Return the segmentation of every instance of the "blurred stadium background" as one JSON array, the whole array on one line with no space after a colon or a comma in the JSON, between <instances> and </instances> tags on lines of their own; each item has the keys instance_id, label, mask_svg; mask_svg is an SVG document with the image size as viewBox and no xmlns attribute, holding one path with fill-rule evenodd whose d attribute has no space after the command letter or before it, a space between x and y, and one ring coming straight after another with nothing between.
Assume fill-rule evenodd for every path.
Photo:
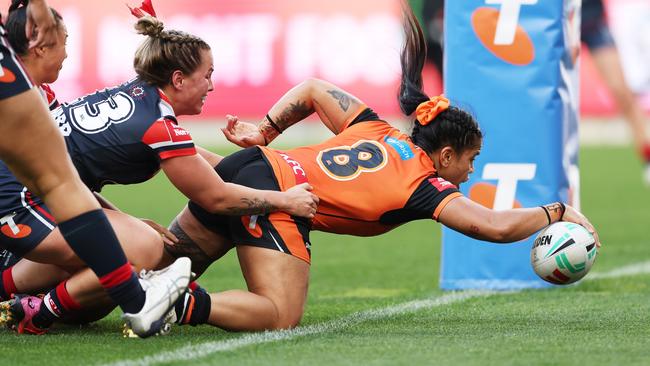
<instances>
[{"instance_id":1,"label":"blurred stadium background","mask_svg":"<svg viewBox=\"0 0 650 366\"><path fill-rule=\"evenodd\" d=\"M399 75L398 55L401 40L399 2L395 0L354 1L334 0L325 2L285 0L263 1L207 1L201 2L158 0L154 4L166 27L183 30L199 35L211 45L215 58L214 91L210 94L202 115L181 119L191 127L222 120L225 114L234 113L243 118L259 118L291 86L310 75L330 80L357 95L386 118L401 116L394 97ZM123 2L99 1L51 0L50 4L62 13L68 28L68 58L54 88L60 101L69 101L81 95L133 78L132 55L143 37L134 33L132 26L134 20ZM650 111L650 34L650 0L608 0L607 4L612 29L621 53L628 82L637 93L644 108ZM585 126L587 141L625 143L628 129L620 123L614 102L598 76L587 51L583 49L581 63L580 108L584 121L596 123L595 127ZM434 95L442 90L440 79L433 67L426 68L426 90ZM222 142L214 133L205 134L199 129L193 136L198 140ZM418 12L424 0L411 0L414 9ZM6 10L10 1L1 0L0 7ZM139 5L139 1L130 1L131 6Z\"/></svg>"}]
</instances>

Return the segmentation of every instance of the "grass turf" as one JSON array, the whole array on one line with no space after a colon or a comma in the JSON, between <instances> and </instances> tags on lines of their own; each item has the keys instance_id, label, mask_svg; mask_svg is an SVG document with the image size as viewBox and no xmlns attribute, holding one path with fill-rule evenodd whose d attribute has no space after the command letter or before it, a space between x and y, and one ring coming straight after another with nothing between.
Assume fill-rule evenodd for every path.
<instances>
[{"instance_id":1,"label":"grass turf","mask_svg":"<svg viewBox=\"0 0 650 366\"><path fill-rule=\"evenodd\" d=\"M171 361L165 364L262 364L266 365L285 364L368 364L541 365L569 364L612 365L645 365L650 355L647 343L649 334L650 274L586 281L576 286L480 297L391 317L372 319L333 331L275 342L257 344L186 361ZM352 313L396 305L409 301L444 295L437 287L440 249L440 228L438 224L423 221L411 223L381 237L363 238L313 233L313 264L309 298L302 326L333 322ZM583 210L599 230L603 247L593 271L602 272L650 259L648 234L650 191L641 184L640 167L631 148L583 148L581 158ZM229 333L210 327L176 327L170 336L145 340L120 338L119 314L115 311L108 318L85 327L58 326L47 336L19 336L7 331L0 331L0 350L3 364L46 364L51 365L96 364L133 360L186 346L242 338L244 334ZM125 211L167 224L186 202L163 177L159 176L148 183L131 187L108 187L105 195ZM235 258L231 253L209 269L199 282L212 291L245 287Z\"/></svg>"}]
</instances>

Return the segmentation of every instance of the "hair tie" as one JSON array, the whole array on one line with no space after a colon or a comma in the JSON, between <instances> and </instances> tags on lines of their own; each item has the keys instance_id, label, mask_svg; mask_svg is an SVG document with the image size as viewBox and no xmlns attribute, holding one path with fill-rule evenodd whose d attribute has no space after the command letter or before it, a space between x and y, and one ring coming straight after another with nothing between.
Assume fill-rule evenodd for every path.
<instances>
[{"instance_id":1,"label":"hair tie","mask_svg":"<svg viewBox=\"0 0 650 366\"><path fill-rule=\"evenodd\" d=\"M448 108L450 104L449 100L442 95L440 95L431 98L431 99L418 105L416 109L416 118L421 125L425 126L429 124L436 116Z\"/></svg>"},{"instance_id":2,"label":"hair tie","mask_svg":"<svg viewBox=\"0 0 650 366\"><path fill-rule=\"evenodd\" d=\"M155 11L151 2L151 0L144 0L139 8L131 8L127 3L127 6L130 10L133 15L138 18L138 19L143 17L148 14L149 15L153 17L157 17Z\"/></svg>"}]
</instances>

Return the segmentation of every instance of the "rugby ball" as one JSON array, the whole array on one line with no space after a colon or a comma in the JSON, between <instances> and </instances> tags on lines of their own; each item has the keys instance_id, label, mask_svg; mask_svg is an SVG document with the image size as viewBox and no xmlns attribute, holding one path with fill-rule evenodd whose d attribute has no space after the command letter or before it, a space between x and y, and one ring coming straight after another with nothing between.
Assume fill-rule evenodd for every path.
<instances>
[{"instance_id":1,"label":"rugby ball","mask_svg":"<svg viewBox=\"0 0 650 366\"><path fill-rule=\"evenodd\" d=\"M594 237L581 225L563 221L549 225L539 233L533 243L531 254L531 263L534 271L539 277L548 282L559 285L569 284L578 281L588 273L596 259L597 249Z\"/></svg>"}]
</instances>

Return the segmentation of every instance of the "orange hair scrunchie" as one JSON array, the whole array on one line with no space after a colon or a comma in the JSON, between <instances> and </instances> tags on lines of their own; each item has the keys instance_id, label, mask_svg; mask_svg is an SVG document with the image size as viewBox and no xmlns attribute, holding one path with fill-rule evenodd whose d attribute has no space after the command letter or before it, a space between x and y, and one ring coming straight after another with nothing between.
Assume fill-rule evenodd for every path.
<instances>
[{"instance_id":1,"label":"orange hair scrunchie","mask_svg":"<svg viewBox=\"0 0 650 366\"><path fill-rule=\"evenodd\" d=\"M441 95L433 97L428 101L424 102L418 105L416 109L416 118L422 126L428 125L437 115L445 110L449 107L450 103L448 99Z\"/></svg>"}]
</instances>

